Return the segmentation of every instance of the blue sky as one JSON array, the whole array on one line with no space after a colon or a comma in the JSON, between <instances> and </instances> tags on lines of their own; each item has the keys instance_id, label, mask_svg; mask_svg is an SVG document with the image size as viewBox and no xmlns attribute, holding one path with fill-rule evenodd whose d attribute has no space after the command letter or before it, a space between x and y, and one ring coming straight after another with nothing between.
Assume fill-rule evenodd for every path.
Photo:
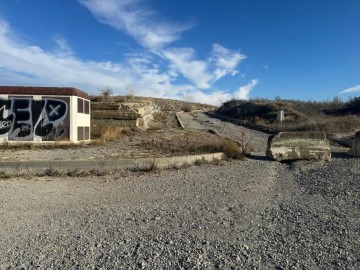
<instances>
[{"instance_id":1,"label":"blue sky","mask_svg":"<svg viewBox=\"0 0 360 270\"><path fill-rule=\"evenodd\" d=\"M336 95L345 100L350 96L360 95L360 1L355 0L141 0L0 0L0 85L63 86L75 87L95 95L105 87L111 87L116 94L126 94L130 88L138 95L192 100L216 105L233 97L244 99L262 97L271 99L278 96L289 99L316 100L331 99Z\"/></svg>"}]
</instances>

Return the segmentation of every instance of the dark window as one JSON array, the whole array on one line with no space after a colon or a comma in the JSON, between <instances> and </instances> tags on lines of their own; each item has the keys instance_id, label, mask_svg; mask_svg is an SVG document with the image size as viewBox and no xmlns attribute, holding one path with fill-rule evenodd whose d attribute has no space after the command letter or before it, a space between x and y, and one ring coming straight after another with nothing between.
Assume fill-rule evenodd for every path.
<instances>
[{"instance_id":1,"label":"dark window","mask_svg":"<svg viewBox=\"0 0 360 270\"><path fill-rule=\"evenodd\" d=\"M85 137L84 135L85 139L85 140L89 140L90 138L90 127L85 127Z\"/></svg>"},{"instance_id":2,"label":"dark window","mask_svg":"<svg viewBox=\"0 0 360 270\"><path fill-rule=\"evenodd\" d=\"M80 141L84 140L84 127L78 127L78 131L77 129L78 133L78 137L77 135L78 138L78 141Z\"/></svg>"},{"instance_id":3,"label":"dark window","mask_svg":"<svg viewBox=\"0 0 360 270\"><path fill-rule=\"evenodd\" d=\"M87 100L85 100L85 114L89 114L90 112L90 102Z\"/></svg>"},{"instance_id":4,"label":"dark window","mask_svg":"<svg viewBox=\"0 0 360 270\"><path fill-rule=\"evenodd\" d=\"M80 98L78 98L78 113L84 113L84 100Z\"/></svg>"},{"instance_id":5,"label":"dark window","mask_svg":"<svg viewBox=\"0 0 360 270\"><path fill-rule=\"evenodd\" d=\"M90 127L78 127L78 137L77 135L78 141L89 140L90 138Z\"/></svg>"}]
</instances>

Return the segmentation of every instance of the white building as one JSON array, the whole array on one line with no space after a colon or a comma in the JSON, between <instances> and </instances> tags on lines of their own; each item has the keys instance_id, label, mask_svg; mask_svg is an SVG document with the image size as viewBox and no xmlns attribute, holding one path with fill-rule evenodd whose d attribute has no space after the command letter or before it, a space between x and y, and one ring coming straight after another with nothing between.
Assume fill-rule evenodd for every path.
<instances>
[{"instance_id":1,"label":"white building","mask_svg":"<svg viewBox=\"0 0 360 270\"><path fill-rule=\"evenodd\" d=\"M67 141L72 143L76 143L90 141L90 97L86 93L74 88L46 87L0 86L0 142L32 142L39 143L44 142Z\"/></svg>"}]
</instances>

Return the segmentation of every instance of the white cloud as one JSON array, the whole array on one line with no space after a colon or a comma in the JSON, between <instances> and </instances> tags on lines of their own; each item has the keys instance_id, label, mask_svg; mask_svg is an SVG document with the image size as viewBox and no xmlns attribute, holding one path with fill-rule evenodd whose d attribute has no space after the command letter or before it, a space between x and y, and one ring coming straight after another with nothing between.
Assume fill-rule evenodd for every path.
<instances>
[{"instance_id":1,"label":"white cloud","mask_svg":"<svg viewBox=\"0 0 360 270\"><path fill-rule=\"evenodd\" d=\"M252 79L249 83L245 85L240 87L237 91L234 92L234 97L237 99L249 99L249 95L250 93L253 89L258 83L259 81L256 79Z\"/></svg>"},{"instance_id":2,"label":"white cloud","mask_svg":"<svg viewBox=\"0 0 360 270\"><path fill-rule=\"evenodd\" d=\"M209 88L213 79L213 76L208 69L208 65L205 61L195 60L194 57L194 50L190 48L172 48L174 49L169 49L162 52L165 58L169 60L172 68L179 71L182 75L193 83L198 87L204 89Z\"/></svg>"},{"instance_id":3,"label":"white cloud","mask_svg":"<svg viewBox=\"0 0 360 270\"><path fill-rule=\"evenodd\" d=\"M169 47L171 43L177 40L182 32L190 26L176 26L156 20L155 13L143 7L143 0L77 0L92 12L99 21L107 24L120 31L124 31L146 49L124 55L124 61L117 63L109 61L85 61L77 57L76 52L72 50L66 39L60 35L53 38L57 46L54 50L48 51L34 44L30 44L18 38L5 21L0 21L0 59L1 85L72 86L94 94L104 87L111 87L115 94L124 94L129 86L133 87L137 95L181 99L185 93L190 93L193 101L203 103L218 105L234 96L238 98L247 98L250 92L258 81L253 79L248 85L241 87L232 94L230 92L213 89L213 84L221 78L228 75L234 76L237 72L236 67L247 57L236 50L230 50L218 44L214 44L211 51L206 59L197 59L194 48L173 48ZM189 81L184 83L179 76L180 74ZM200 89L207 89L206 93Z\"/></svg>"},{"instance_id":4,"label":"white cloud","mask_svg":"<svg viewBox=\"0 0 360 270\"><path fill-rule=\"evenodd\" d=\"M350 93L360 92L360 85L356 85L356 86L351 87L343 90L340 92L341 94Z\"/></svg>"},{"instance_id":5,"label":"white cloud","mask_svg":"<svg viewBox=\"0 0 360 270\"><path fill-rule=\"evenodd\" d=\"M242 60L246 59L246 56L239 53L239 52L228 49L224 47L219 44L215 44L214 43L212 52L213 56L211 60L212 60L219 69L227 71L225 72L234 75L237 73L233 74L233 73L238 65Z\"/></svg>"},{"instance_id":6,"label":"white cloud","mask_svg":"<svg viewBox=\"0 0 360 270\"><path fill-rule=\"evenodd\" d=\"M193 83L198 87L202 89L208 89L217 81L221 78L229 74L233 76L237 73L236 68L242 60L243 60L247 57L239 53L239 52L228 49L218 44L214 44L210 59L203 60L197 60L195 56L195 50L191 48L174 48L162 50L162 55L171 62L173 68L179 71L182 75Z\"/></svg>"},{"instance_id":7,"label":"white cloud","mask_svg":"<svg viewBox=\"0 0 360 270\"><path fill-rule=\"evenodd\" d=\"M202 60L196 59L194 49L186 47L178 48L170 48L166 47L178 39L183 31L188 30L192 25L177 25L155 19L155 13L144 7L144 0L79 0L79 2L89 9L99 21L105 23L118 30L123 31L133 38L142 46L148 49L153 53L169 61L172 74L177 76L177 72L181 73L184 77L201 89L208 89L218 80L227 75L237 75L236 69L240 62L247 57L238 51L230 50L218 44L214 44L212 48L211 55L208 59Z\"/></svg>"},{"instance_id":8,"label":"white cloud","mask_svg":"<svg viewBox=\"0 0 360 270\"><path fill-rule=\"evenodd\" d=\"M192 27L194 24L181 25L177 25L166 22L159 22L158 18L155 18L155 12L145 8L143 5L144 0L77 0L83 5L89 9L100 22L107 24L118 30L124 31L135 39L141 45L149 49L155 49L155 50L173 42L178 39L182 32Z\"/></svg>"},{"instance_id":9,"label":"white cloud","mask_svg":"<svg viewBox=\"0 0 360 270\"><path fill-rule=\"evenodd\" d=\"M201 91L197 90L194 91L193 90L189 96L191 101L202 103L211 104L209 105L219 106L226 101L230 100L232 97L232 95L223 91L214 91L210 93L205 93Z\"/></svg>"},{"instance_id":10,"label":"white cloud","mask_svg":"<svg viewBox=\"0 0 360 270\"><path fill-rule=\"evenodd\" d=\"M55 38L54 36L54 40L58 47L55 49L54 53L58 54L56 55L69 56L73 54L73 52L67 41L64 37L60 36L56 36Z\"/></svg>"},{"instance_id":11,"label":"white cloud","mask_svg":"<svg viewBox=\"0 0 360 270\"><path fill-rule=\"evenodd\" d=\"M123 94L128 85L134 85L137 94L162 97L167 96L175 96L182 89L188 85L181 85L175 86L171 84L172 77L166 72L162 72L146 58L133 58L129 57L126 62L122 63L86 61L77 58L72 54L63 54L55 52L46 51L36 45L30 44L18 39L10 30L7 23L0 21L1 58L0 56L1 82L2 85L25 85L72 86L95 93L105 86L113 88L116 94Z\"/></svg>"}]
</instances>

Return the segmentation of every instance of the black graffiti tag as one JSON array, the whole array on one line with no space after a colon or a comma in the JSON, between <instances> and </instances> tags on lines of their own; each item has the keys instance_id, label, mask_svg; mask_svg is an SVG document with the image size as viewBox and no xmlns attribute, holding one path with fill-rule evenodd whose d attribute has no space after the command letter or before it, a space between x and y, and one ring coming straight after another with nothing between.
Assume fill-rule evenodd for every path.
<instances>
[{"instance_id":1,"label":"black graffiti tag","mask_svg":"<svg viewBox=\"0 0 360 270\"><path fill-rule=\"evenodd\" d=\"M13 97L8 99L0 99L0 136L7 136L9 140L33 140L34 136L44 139L60 138L65 135L66 131L63 122L68 114L69 106L66 101L58 99L52 99L34 100L30 98Z\"/></svg>"},{"instance_id":2,"label":"black graffiti tag","mask_svg":"<svg viewBox=\"0 0 360 270\"><path fill-rule=\"evenodd\" d=\"M39 120L35 129L35 135L45 137L51 135L55 137L60 137L66 132L62 129L58 130L57 128L63 121L67 114L68 110L68 104L61 100L50 99L42 100L42 110L41 117Z\"/></svg>"}]
</instances>

